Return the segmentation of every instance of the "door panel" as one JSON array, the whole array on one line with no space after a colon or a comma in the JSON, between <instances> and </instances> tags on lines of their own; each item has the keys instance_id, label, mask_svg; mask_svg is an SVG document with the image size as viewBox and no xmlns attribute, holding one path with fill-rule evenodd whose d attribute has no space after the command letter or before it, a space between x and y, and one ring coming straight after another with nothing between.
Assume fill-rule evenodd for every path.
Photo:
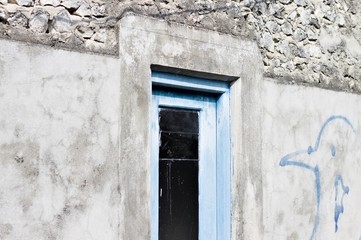
<instances>
[{"instance_id":1,"label":"door panel","mask_svg":"<svg viewBox=\"0 0 361 240\"><path fill-rule=\"evenodd\" d=\"M159 240L198 240L198 180L198 161L181 160L181 161L163 160L159 162Z\"/></svg>"}]
</instances>

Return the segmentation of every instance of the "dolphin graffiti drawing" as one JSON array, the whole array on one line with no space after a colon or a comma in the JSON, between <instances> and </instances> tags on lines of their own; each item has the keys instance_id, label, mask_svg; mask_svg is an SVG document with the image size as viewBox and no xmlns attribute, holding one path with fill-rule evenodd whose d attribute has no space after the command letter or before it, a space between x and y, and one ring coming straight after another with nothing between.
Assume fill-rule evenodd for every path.
<instances>
[{"instance_id":1,"label":"dolphin graffiti drawing","mask_svg":"<svg viewBox=\"0 0 361 240\"><path fill-rule=\"evenodd\" d=\"M325 149L325 144L320 144L323 141L324 135L327 130L332 131L332 129L336 123L347 131L351 131L356 137L356 133L355 129L349 120L343 116L331 116L323 124L318 134L314 145L310 145L308 148L288 154L281 158L279 165L283 167L290 166L302 168L313 173L314 177L316 200L316 209L313 229L310 238L312 240L316 239L316 235L319 229L320 220L320 207L321 195L323 191L322 179L321 176L323 169L320 169L320 161L327 161L333 158L337 155L337 149L335 145L330 145L329 156L317 155L321 145ZM344 180L342 173L336 173L338 174L331 175L334 189L334 208L333 213L334 229L336 233L339 229L339 221L345 210L344 207L344 197L349 194L351 194L350 188Z\"/></svg>"}]
</instances>

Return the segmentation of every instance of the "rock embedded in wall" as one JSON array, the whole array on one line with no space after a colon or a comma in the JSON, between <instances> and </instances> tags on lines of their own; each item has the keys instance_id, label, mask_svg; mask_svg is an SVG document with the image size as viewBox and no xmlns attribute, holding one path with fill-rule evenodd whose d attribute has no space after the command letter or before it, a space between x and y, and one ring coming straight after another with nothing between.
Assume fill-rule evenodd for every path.
<instances>
[{"instance_id":1,"label":"rock embedded in wall","mask_svg":"<svg viewBox=\"0 0 361 240\"><path fill-rule=\"evenodd\" d=\"M92 12L91 11L91 6L89 2L85 0L84 0L80 2L80 5L74 13L74 15L77 15L83 17L90 17Z\"/></svg>"},{"instance_id":2,"label":"rock embedded in wall","mask_svg":"<svg viewBox=\"0 0 361 240\"><path fill-rule=\"evenodd\" d=\"M39 33L45 33L48 29L48 23L50 16L48 12L41 10L39 10L35 9L32 13L31 19L29 21L29 28L33 31Z\"/></svg>"},{"instance_id":3,"label":"rock embedded in wall","mask_svg":"<svg viewBox=\"0 0 361 240\"><path fill-rule=\"evenodd\" d=\"M22 12L18 11L13 15L13 16L7 19L7 22L11 25L9 26L17 27L21 27L26 28L28 25L28 19Z\"/></svg>"},{"instance_id":4,"label":"rock embedded in wall","mask_svg":"<svg viewBox=\"0 0 361 240\"><path fill-rule=\"evenodd\" d=\"M76 33L80 35L81 35L81 37L85 39L89 39L93 36L94 32L93 27L92 29L89 25L83 24L85 25L78 25L78 27L76 29Z\"/></svg>"},{"instance_id":5,"label":"rock embedded in wall","mask_svg":"<svg viewBox=\"0 0 361 240\"><path fill-rule=\"evenodd\" d=\"M16 3L21 6L30 7L34 5L34 0L16 0Z\"/></svg>"},{"instance_id":6,"label":"rock embedded in wall","mask_svg":"<svg viewBox=\"0 0 361 240\"><path fill-rule=\"evenodd\" d=\"M0 22L7 22L8 17L9 19L9 15L8 13L4 8L0 7Z\"/></svg>"},{"instance_id":7,"label":"rock embedded in wall","mask_svg":"<svg viewBox=\"0 0 361 240\"><path fill-rule=\"evenodd\" d=\"M60 5L64 7L70 11L74 11L78 9L80 7L81 1L79 0L62 0Z\"/></svg>"},{"instance_id":8,"label":"rock embedded in wall","mask_svg":"<svg viewBox=\"0 0 361 240\"><path fill-rule=\"evenodd\" d=\"M103 28L99 29L95 34L94 37L94 41L102 43L106 42L107 38L107 29Z\"/></svg>"},{"instance_id":9,"label":"rock embedded in wall","mask_svg":"<svg viewBox=\"0 0 361 240\"><path fill-rule=\"evenodd\" d=\"M98 17L102 17L106 16L106 12L105 5L104 3L94 3L91 7L91 12L93 16Z\"/></svg>"},{"instance_id":10,"label":"rock embedded in wall","mask_svg":"<svg viewBox=\"0 0 361 240\"><path fill-rule=\"evenodd\" d=\"M71 32L72 30L72 23L69 15L67 11L64 10L60 12L53 18L53 23L52 28L57 32L62 33L67 32Z\"/></svg>"},{"instance_id":11,"label":"rock embedded in wall","mask_svg":"<svg viewBox=\"0 0 361 240\"><path fill-rule=\"evenodd\" d=\"M60 5L60 0L40 0L40 5L45 6L53 6L55 7Z\"/></svg>"}]
</instances>

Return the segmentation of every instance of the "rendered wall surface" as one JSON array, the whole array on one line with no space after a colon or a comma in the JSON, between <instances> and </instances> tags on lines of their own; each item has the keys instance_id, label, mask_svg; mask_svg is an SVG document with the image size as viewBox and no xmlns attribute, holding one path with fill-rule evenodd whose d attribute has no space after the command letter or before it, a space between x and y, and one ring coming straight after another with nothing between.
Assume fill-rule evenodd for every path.
<instances>
[{"instance_id":1,"label":"rendered wall surface","mask_svg":"<svg viewBox=\"0 0 361 240\"><path fill-rule=\"evenodd\" d=\"M239 78L231 87L232 135L232 239L359 239L361 216L359 185L360 159L360 139L361 99L359 95L301 86L280 84L278 79L262 78L262 59L255 42L177 24L131 15L121 21L120 39L123 47L119 58L108 56L74 52L4 40L0 40L0 168L0 239L150 239L150 223L149 131L149 100L151 95L150 64L165 66L174 71L191 70L188 74L204 74L215 77L224 76L226 80ZM209 58L202 62L202 54Z\"/></svg>"},{"instance_id":2,"label":"rendered wall surface","mask_svg":"<svg viewBox=\"0 0 361 240\"><path fill-rule=\"evenodd\" d=\"M23 239L79 239L118 239L118 226L119 222L118 211L119 201L117 168L119 155L118 148L119 70L116 58L97 55L83 54L1 40L0 45L0 130L0 239L16 240Z\"/></svg>"},{"instance_id":3,"label":"rendered wall surface","mask_svg":"<svg viewBox=\"0 0 361 240\"><path fill-rule=\"evenodd\" d=\"M361 121L360 96L308 87L281 85L271 81L264 81L263 100L264 104L262 166L264 194L263 209L264 239L359 239L361 235L360 223L361 219L361 183L360 179L361 165L361 135L360 127Z\"/></svg>"}]
</instances>

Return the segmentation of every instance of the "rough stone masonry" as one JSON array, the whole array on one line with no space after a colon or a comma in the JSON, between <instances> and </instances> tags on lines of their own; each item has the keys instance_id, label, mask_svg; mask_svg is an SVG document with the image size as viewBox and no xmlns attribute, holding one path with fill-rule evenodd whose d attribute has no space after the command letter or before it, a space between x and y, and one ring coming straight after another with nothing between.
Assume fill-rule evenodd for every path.
<instances>
[{"instance_id":1,"label":"rough stone masonry","mask_svg":"<svg viewBox=\"0 0 361 240\"><path fill-rule=\"evenodd\" d=\"M349 92L361 93L361 42L360 9L361 3L356 0L215 0L138 0L134 1L126 0L0 0L0 33L2 38L45 44L57 47L117 55L118 51L117 34L117 22L126 12L132 12L220 32L257 40L263 56L265 75L290 84L296 83Z\"/></svg>"}]
</instances>

